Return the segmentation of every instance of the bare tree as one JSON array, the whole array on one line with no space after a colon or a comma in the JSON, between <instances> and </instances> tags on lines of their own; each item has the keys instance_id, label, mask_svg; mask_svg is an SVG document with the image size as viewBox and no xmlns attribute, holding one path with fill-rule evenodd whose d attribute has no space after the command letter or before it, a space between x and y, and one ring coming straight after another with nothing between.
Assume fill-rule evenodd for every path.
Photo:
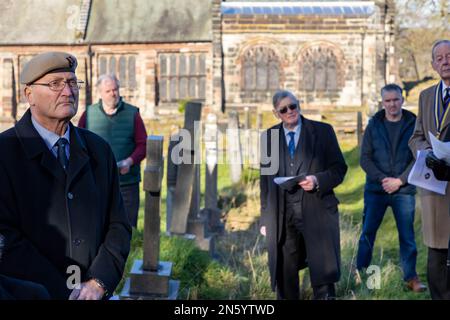
<instances>
[{"instance_id":1,"label":"bare tree","mask_svg":"<svg viewBox=\"0 0 450 320\"><path fill-rule=\"evenodd\" d=\"M450 30L450 0L397 0L397 24L398 28L396 47L400 60L400 75L407 80L419 81L429 76L433 75L430 65L431 58L430 53L430 48L435 41L442 38L449 38Z\"/></svg>"}]
</instances>

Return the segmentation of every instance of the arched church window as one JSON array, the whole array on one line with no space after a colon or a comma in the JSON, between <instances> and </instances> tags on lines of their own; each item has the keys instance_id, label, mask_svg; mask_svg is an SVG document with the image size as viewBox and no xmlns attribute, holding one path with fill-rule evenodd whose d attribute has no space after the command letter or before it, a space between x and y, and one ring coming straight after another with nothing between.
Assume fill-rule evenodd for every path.
<instances>
[{"instance_id":1,"label":"arched church window","mask_svg":"<svg viewBox=\"0 0 450 320\"><path fill-rule=\"evenodd\" d=\"M266 47L253 47L244 53L242 61L242 87L243 91L272 91L278 89L280 86L280 64L279 59L273 50Z\"/></svg>"},{"instance_id":2,"label":"arched church window","mask_svg":"<svg viewBox=\"0 0 450 320\"><path fill-rule=\"evenodd\" d=\"M315 46L307 49L300 57L300 73L301 77L300 82L300 90L305 91L330 92L337 91L342 88L341 77L339 73L340 65L333 48L327 47Z\"/></svg>"}]
</instances>

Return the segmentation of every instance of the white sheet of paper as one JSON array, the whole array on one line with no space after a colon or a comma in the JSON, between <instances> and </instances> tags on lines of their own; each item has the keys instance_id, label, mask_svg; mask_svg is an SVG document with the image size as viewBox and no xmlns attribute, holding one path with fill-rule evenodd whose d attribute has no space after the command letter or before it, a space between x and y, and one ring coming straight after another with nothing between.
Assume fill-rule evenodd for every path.
<instances>
[{"instance_id":1,"label":"white sheet of paper","mask_svg":"<svg viewBox=\"0 0 450 320\"><path fill-rule=\"evenodd\" d=\"M274 178L274 182L278 185L279 185L293 178L295 178L295 176L291 176L289 177L278 177Z\"/></svg>"},{"instance_id":2,"label":"white sheet of paper","mask_svg":"<svg viewBox=\"0 0 450 320\"><path fill-rule=\"evenodd\" d=\"M450 165L450 142L444 142L439 140L430 132L428 132L433 151L433 152L436 156L438 158L445 161L446 163Z\"/></svg>"},{"instance_id":3,"label":"white sheet of paper","mask_svg":"<svg viewBox=\"0 0 450 320\"><path fill-rule=\"evenodd\" d=\"M447 185L448 181L441 181L436 179L434 175L432 170L426 166L425 161L428 151L422 150L417 151L417 156L416 161L408 177L408 183L437 193L443 195L445 195Z\"/></svg>"}]
</instances>

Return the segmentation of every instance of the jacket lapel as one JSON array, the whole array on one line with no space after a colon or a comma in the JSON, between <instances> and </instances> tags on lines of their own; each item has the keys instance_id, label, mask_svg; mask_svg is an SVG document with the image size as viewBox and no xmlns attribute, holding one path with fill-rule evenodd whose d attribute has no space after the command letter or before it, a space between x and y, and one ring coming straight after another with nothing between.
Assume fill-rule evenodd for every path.
<instances>
[{"instance_id":1,"label":"jacket lapel","mask_svg":"<svg viewBox=\"0 0 450 320\"><path fill-rule=\"evenodd\" d=\"M59 164L56 158L47 147L44 141L31 123L31 111L28 109L23 116L15 126L16 133L28 159L33 159L40 156L40 164L52 175L63 184L65 184L66 177L63 168Z\"/></svg>"},{"instance_id":2,"label":"jacket lapel","mask_svg":"<svg viewBox=\"0 0 450 320\"><path fill-rule=\"evenodd\" d=\"M74 127L70 122L70 130L71 134L70 139L70 156L68 169L67 176L67 185L69 188L72 181L73 181L83 168L88 163L90 158L88 154L87 149L85 142L82 138L78 131L78 128Z\"/></svg>"},{"instance_id":3,"label":"jacket lapel","mask_svg":"<svg viewBox=\"0 0 450 320\"><path fill-rule=\"evenodd\" d=\"M279 143L278 147L279 153L279 168L278 172L276 176L284 177L285 175L286 170L285 165L285 155L286 157L284 145L286 144L286 142L283 128L281 123L275 128L278 130L279 134Z\"/></svg>"},{"instance_id":4,"label":"jacket lapel","mask_svg":"<svg viewBox=\"0 0 450 320\"><path fill-rule=\"evenodd\" d=\"M439 110L442 110L443 106L443 102L442 89L441 83L442 83L441 81L435 90L440 90L439 91L438 96L439 96L438 100L439 106ZM450 123L450 114L448 114L442 126L441 130L441 134L445 131ZM434 117L434 103L433 105L433 119ZM435 95L435 91L433 92Z\"/></svg>"},{"instance_id":5,"label":"jacket lapel","mask_svg":"<svg viewBox=\"0 0 450 320\"><path fill-rule=\"evenodd\" d=\"M300 172L309 173L310 168L312 160L314 155L316 143L316 134L314 129L310 121L301 116L302 125L299 142L300 146L296 150L297 153L300 148L301 155L300 153L300 161L299 161L296 169L296 173L299 174Z\"/></svg>"}]
</instances>

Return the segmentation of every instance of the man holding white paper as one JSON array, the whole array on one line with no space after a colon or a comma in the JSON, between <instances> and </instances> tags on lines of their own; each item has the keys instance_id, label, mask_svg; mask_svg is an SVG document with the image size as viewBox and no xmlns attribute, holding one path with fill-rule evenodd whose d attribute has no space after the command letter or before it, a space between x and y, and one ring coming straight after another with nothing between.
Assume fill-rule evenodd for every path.
<instances>
[{"instance_id":1,"label":"man holding white paper","mask_svg":"<svg viewBox=\"0 0 450 320\"><path fill-rule=\"evenodd\" d=\"M299 100L289 91L282 90L275 93L273 100L273 113L282 122L263 133L261 141L261 156L271 154L272 163L261 163L260 187L261 195L261 233L266 236L269 258L269 265L272 289L277 291L278 299L299 299L299 270L308 266L313 290L314 299L335 299L335 284L340 279L340 251L338 201L332 190L343 181L347 168L334 131L330 125L306 119L300 113ZM278 162L277 172L267 173L266 168L273 166L273 162ZM288 177L292 179L277 179Z\"/></svg>"},{"instance_id":2,"label":"man holding white paper","mask_svg":"<svg viewBox=\"0 0 450 320\"><path fill-rule=\"evenodd\" d=\"M432 155L432 147L429 132L440 140L445 141L450 138L450 118L449 114L450 90L450 40L439 40L432 46L432 67L439 75L441 79L437 84L422 91L419 98L419 109L415 129L409 143L414 156L416 156L418 150L429 150L429 159ZM447 273L447 265L448 245L450 234L450 217L449 213L450 201L450 188L447 184L445 196L425 189L420 189L422 209L422 226L424 243L428 247L427 278L432 299L450 299L450 291L445 284Z\"/></svg>"}]
</instances>

